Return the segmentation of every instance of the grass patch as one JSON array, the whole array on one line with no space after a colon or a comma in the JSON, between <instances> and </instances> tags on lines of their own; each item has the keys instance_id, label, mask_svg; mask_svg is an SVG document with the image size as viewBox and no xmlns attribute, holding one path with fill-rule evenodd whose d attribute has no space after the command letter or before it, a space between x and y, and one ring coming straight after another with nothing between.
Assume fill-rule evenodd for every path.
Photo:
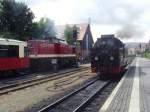
<instances>
[{"instance_id":1,"label":"grass patch","mask_svg":"<svg viewBox=\"0 0 150 112\"><path fill-rule=\"evenodd\" d=\"M150 52L145 52L144 55L145 58L149 58L150 60Z\"/></svg>"}]
</instances>

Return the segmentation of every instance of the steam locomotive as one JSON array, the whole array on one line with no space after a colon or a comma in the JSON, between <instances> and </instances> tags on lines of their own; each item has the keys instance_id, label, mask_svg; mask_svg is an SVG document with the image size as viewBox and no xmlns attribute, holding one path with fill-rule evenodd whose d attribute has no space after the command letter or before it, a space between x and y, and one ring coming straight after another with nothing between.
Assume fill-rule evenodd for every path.
<instances>
[{"instance_id":1,"label":"steam locomotive","mask_svg":"<svg viewBox=\"0 0 150 112\"><path fill-rule=\"evenodd\" d=\"M116 75L122 73L125 69L126 64L127 66L127 55L125 51L126 51L125 46L120 40L113 35L102 35L101 38L98 38L91 51L91 69L93 73L97 73L101 76L107 76Z\"/></svg>"}]
</instances>

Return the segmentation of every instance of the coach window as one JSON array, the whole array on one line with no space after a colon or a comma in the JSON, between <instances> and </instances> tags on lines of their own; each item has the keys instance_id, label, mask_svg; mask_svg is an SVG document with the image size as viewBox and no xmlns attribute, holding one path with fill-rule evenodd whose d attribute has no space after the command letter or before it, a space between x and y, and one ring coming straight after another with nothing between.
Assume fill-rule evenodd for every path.
<instances>
[{"instance_id":1,"label":"coach window","mask_svg":"<svg viewBox=\"0 0 150 112\"><path fill-rule=\"evenodd\" d=\"M8 57L8 46L4 45L0 45L0 55L1 59L3 57Z\"/></svg>"},{"instance_id":2,"label":"coach window","mask_svg":"<svg viewBox=\"0 0 150 112\"><path fill-rule=\"evenodd\" d=\"M17 46L10 46L4 45L0 45L0 56L1 58L14 57L19 57L19 47Z\"/></svg>"},{"instance_id":3,"label":"coach window","mask_svg":"<svg viewBox=\"0 0 150 112\"><path fill-rule=\"evenodd\" d=\"M15 46L11 45L13 46L8 46L8 57L19 57L19 46Z\"/></svg>"}]
</instances>

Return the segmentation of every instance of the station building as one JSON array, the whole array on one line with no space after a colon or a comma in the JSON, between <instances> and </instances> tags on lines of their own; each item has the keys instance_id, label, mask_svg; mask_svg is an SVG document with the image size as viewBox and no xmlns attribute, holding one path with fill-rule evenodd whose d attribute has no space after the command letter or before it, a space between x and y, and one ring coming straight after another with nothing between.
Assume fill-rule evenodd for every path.
<instances>
[{"instance_id":1,"label":"station building","mask_svg":"<svg viewBox=\"0 0 150 112\"><path fill-rule=\"evenodd\" d=\"M77 33L78 31L77 38L78 43L79 41L79 47L78 45L77 51L80 56L81 61L84 61L89 59L90 55L90 51L94 43L94 42L91 30L90 24L68 24L68 26L72 27L76 26L77 28ZM57 35L57 37L64 39L65 39L64 32L66 25L60 25L56 27Z\"/></svg>"}]
</instances>

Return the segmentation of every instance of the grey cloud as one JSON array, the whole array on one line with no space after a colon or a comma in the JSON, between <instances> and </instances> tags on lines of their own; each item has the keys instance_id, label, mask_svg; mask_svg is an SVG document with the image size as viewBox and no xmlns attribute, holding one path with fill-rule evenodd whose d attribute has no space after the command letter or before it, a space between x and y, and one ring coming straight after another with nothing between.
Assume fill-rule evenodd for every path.
<instances>
[{"instance_id":1,"label":"grey cloud","mask_svg":"<svg viewBox=\"0 0 150 112\"><path fill-rule=\"evenodd\" d=\"M59 1L57 0L17 0L15 1L22 2L23 2L32 7L40 4L44 2L53 1Z\"/></svg>"},{"instance_id":2,"label":"grey cloud","mask_svg":"<svg viewBox=\"0 0 150 112\"><path fill-rule=\"evenodd\" d=\"M125 23L127 24L130 21L134 22L141 16L140 13L141 13L143 9L140 9L140 8L133 5L127 4L125 4L119 0L96 0L95 3L96 1L95 7L87 9L86 11L82 12L83 9L81 9L85 7L84 6L82 7L81 5L79 9L75 9L73 13L74 14L75 14L73 18L74 19L77 21L82 21L80 22L87 20L88 17L91 17L92 23L97 24L119 24L121 25ZM121 13L123 13L118 11L121 9L126 16L123 17Z\"/></svg>"},{"instance_id":3,"label":"grey cloud","mask_svg":"<svg viewBox=\"0 0 150 112\"><path fill-rule=\"evenodd\" d=\"M116 36L119 38L127 38L125 39L134 38L138 38L142 37L145 33L145 32L140 26L140 25L126 24L127 25L123 25L120 30L119 29L116 33Z\"/></svg>"},{"instance_id":4,"label":"grey cloud","mask_svg":"<svg viewBox=\"0 0 150 112\"><path fill-rule=\"evenodd\" d=\"M92 24L109 25L118 25L122 27L116 32L117 36L119 36L122 38L141 37L145 32L143 28L142 30L142 25L140 24L138 24L138 22L142 15L144 11L148 8L149 8L148 4L145 4L137 5L133 3L132 4L124 2L127 0L87 0L87 2L92 1L94 5L90 7L88 6L87 5L86 0L85 0L85 4L80 4L81 2L81 0L72 0L73 3L70 10L71 10L72 14L70 18L69 19L73 21L78 23L81 22L88 22L88 19L90 16ZM24 1L28 1L27 3L32 6L44 2L43 0L30 0L30 3L29 0L21 0ZM57 2L61 0L50 0L51 1ZM50 1L49 0L45 0L45 2L48 1Z\"/></svg>"},{"instance_id":5,"label":"grey cloud","mask_svg":"<svg viewBox=\"0 0 150 112\"><path fill-rule=\"evenodd\" d=\"M123 2L127 0L91 0L84 0L85 2L86 3L80 2L83 0L72 0L73 3L70 10L71 10L72 14L71 20L77 22L83 22L88 21L89 16L90 17L93 24L121 24L121 25L125 23L127 24L130 21L134 21L140 18L141 13L144 9L143 7L139 7L134 4L127 4ZM60 0L24 0L19 0L17 1L22 1L31 6L31 7L36 5L41 4L41 3L50 1L57 2L62 1ZM90 7L91 6L87 6L88 2L93 2L94 6ZM119 12L119 10L123 11L123 13L127 16L122 16L121 12Z\"/></svg>"}]
</instances>

